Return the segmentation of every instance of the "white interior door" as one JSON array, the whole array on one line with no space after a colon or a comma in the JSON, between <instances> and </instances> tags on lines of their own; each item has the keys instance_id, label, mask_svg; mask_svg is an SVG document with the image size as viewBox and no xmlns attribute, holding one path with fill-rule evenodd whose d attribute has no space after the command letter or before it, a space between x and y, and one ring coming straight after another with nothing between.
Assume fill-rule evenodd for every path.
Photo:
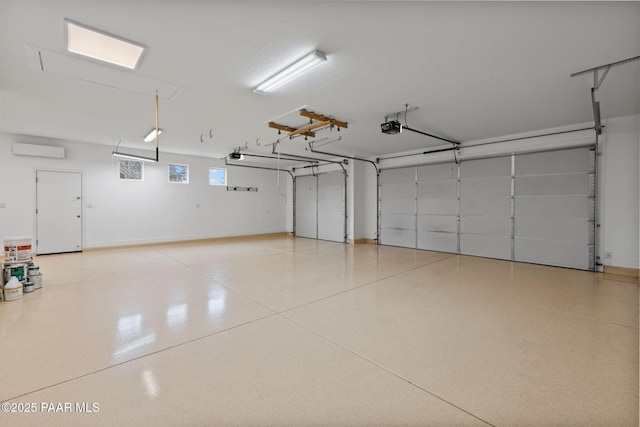
<instances>
[{"instance_id":1,"label":"white interior door","mask_svg":"<svg viewBox=\"0 0 640 427\"><path fill-rule=\"evenodd\" d=\"M47 254L82 251L82 173L76 172L36 171L36 250L39 255Z\"/></svg>"}]
</instances>

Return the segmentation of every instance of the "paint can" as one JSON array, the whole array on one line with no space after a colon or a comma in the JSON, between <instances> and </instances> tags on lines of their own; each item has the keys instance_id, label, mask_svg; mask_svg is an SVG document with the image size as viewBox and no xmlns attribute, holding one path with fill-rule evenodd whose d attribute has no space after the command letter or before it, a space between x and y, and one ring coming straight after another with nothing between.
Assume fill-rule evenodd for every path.
<instances>
[{"instance_id":1,"label":"paint can","mask_svg":"<svg viewBox=\"0 0 640 427\"><path fill-rule=\"evenodd\" d=\"M37 274L33 276L32 275L29 279L33 282L33 285L34 289L40 289L42 286L42 274Z\"/></svg>"},{"instance_id":2,"label":"paint can","mask_svg":"<svg viewBox=\"0 0 640 427\"><path fill-rule=\"evenodd\" d=\"M40 274L39 267L40 266L30 265L28 267L28 275L29 277L33 276L38 275Z\"/></svg>"},{"instance_id":3,"label":"paint can","mask_svg":"<svg viewBox=\"0 0 640 427\"><path fill-rule=\"evenodd\" d=\"M31 281L26 281L24 284L23 288L23 292L26 293L30 293L34 291L35 290L34 283Z\"/></svg>"},{"instance_id":4,"label":"paint can","mask_svg":"<svg viewBox=\"0 0 640 427\"><path fill-rule=\"evenodd\" d=\"M40 273L35 275L29 276L29 280L31 280L32 281L34 285L34 289L38 289L42 288L42 273L41 275Z\"/></svg>"},{"instance_id":5,"label":"paint can","mask_svg":"<svg viewBox=\"0 0 640 427\"><path fill-rule=\"evenodd\" d=\"M4 285L4 297L5 301L16 300L22 298L23 294L23 288L22 284L17 278L13 277Z\"/></svg>"}]
</instances>

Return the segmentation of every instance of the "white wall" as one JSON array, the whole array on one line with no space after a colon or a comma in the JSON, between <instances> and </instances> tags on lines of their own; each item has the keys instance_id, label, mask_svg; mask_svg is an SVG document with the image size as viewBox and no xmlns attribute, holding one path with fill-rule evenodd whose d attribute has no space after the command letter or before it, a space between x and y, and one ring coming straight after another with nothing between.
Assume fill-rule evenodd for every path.
<instances>
[{"instance_id":1,"label":"white wall","mask_svg":"<svg viewBox=\"0 0 640 427\"><path fill-rule=\"evenodd\" d=\"M374 169L371 166L361 161L349 160L349 167L348 196L349 208L348 213L349 217L348 238L351 241L367 238L366 222L358 219L366 217L366 210L368 209L366 187L366 168Z\"/></svg>"},{"instance_id":2,"label":"white wall","mask_svg":"<svg viewBox=\"0 0 640 427\"><path fill-rule=\"evenodd\" d=\"M287 231L286 196L278 194L275 171L228 167L228 182L230 186L259 187L259 192L228 192L225 187L208 186L208 167L225 167L223 160L160 153L160 163L144 163L144 181L121 181L118 176L118 161L111 156L112 147L72 142L52 142L0 134L0 173L3 181L0 187L0 204L5 203L5 208L0 208L0 238L15 236L35 236L35 169L78 171L83 173L84 248L113 246L133 244L279 232ZM52 159L11 155L12 142L20 142L64 146L67 154L66 159ZM190 165L190 184L169 184L167 167L170 162ZM282 173L280 180L281 192L288 193L291 178Z\"/></svg>"},{"instance_id":3,"label":"white wall","mask_svg":"<svg viewBox=\"0 0 640 427\"><path fill-rule=\"evenodd\" d=\"M603 255L601 261L606 265L633 268L638 268L639 253L637 237L639 233L639 195L638 180L640 135L638 135L640 116L629 116L619 118L607 119L601 141L601 193L600 198L601 216L601 242L602 254L611 253L611 259Z\"/></svg>"},{"instance_id":4,"label":"white wall","mask_svg":"<svg viewBox=\"0 0 640 427\"><path fill-rule=\"evenodd\" d=\"M640 192L640 179L638 175L640 136L639 115L607 119L601 140L599 170L599 206L601 227L598 237L599 241L598 254L605 265L634 268L639 267L639 219L638 196ZM462 149L459 159L489 156L507 153L546 150L556 148L567 148L592 143L596 140L594 130L588 130L520 140ZM377 197L376 178L373 168L368 168L365 173L366 181L364 189L367 209L364 216L360 215L355 218L354 222L365 222L366 238L375 238L377 226L376 197ZM443 162L453 160L451 151L423 156L416 156L390 160L381 160L380 167L384 168ZM492 139L495 141L557 132L588 127L593 125L587 123L573 126L541 130L525 134L511 135ZM491 141L492 140L469 141L463 145L472 145ZM604 259L604 252L611 252L611 259Z\"/></svg>"}]
</instances>

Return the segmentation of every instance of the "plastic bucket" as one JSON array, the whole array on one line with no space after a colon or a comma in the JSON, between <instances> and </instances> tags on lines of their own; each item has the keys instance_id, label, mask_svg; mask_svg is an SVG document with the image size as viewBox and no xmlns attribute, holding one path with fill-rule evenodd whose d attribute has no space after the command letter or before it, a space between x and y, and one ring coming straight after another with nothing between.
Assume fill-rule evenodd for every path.
<instances>
[{"instance_id":1,"label":"plastic bucket","mask_svg":"<svg viewBox=\"0 0 640 427\"><path fill-rule=\"evenodd\" d=\"M32 240L31 238L8 238L4 240L4 256L6 261L17 261L28 260L31 258Z\"/></svg>"}]
</instances>

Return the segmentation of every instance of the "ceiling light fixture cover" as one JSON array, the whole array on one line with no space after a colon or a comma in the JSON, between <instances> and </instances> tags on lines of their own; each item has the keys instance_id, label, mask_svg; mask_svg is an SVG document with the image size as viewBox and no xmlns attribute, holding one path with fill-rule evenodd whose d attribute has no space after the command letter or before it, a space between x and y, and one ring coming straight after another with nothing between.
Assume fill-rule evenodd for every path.
<instances>
[{"instance_id":1,"label":"ceiling light fixture cover","mask_svg":"<svg viewBox=\"0 0 640 427\"><path fill-rule=\"evenodd\" d=\"M156 129L152 129L148 135L144 137L144 141L146 142L150 142L156 139ZM158 128L157 133L159 136L162 132L162 130Z\"/></svg>"},{"instance_id":2,"label":"ceiling light fixture cover","mask_svg":"<svg viewBox=\"0 0 640 427\"><path fill-rule=\"evenodd\" d=\"M66 42L66 48L70 52L85 56L131 69L135 69L145 49L144 46L117 36L87 26L65 18Z\"/></svg>"},{"instance_id":3,"label":"ceiling light fixture cover","mask_svg":"<svg viewBox=\"0 0 640 427\"><path fill-rule=\"evenodd\" d=\"M327 60L326 56L322 51L315 50L296 62L290 65L284 69L260 84L253 91L260 94L265 94L272 91L290 81L296 78Z\"/></svg>"}]
</instances>

